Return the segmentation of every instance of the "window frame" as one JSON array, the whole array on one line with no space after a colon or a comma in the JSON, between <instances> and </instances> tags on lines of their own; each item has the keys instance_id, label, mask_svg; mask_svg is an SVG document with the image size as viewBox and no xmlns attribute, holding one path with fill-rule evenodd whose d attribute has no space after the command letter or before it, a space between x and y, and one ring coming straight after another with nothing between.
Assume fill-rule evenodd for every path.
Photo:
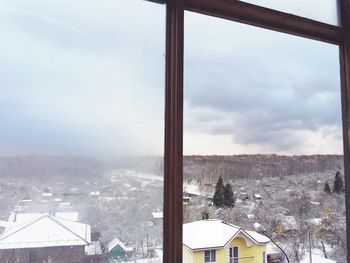
<instances>
[{"instance_id":1,"label":"window frame","mask_svg":"<svg viewBox=\"0 0 350 263\"><path fill-rule=\"evenodd\" d=\"M37 251L35 250L30 250L29 253L29 261L30 263L34 263L37 262Z\"/></svg>"},{"instance_id":2,"label":"window frame","mask_svg":"<svg viewBox=\"0 0 350 263\"><path fill-rule=\"evenodd\" d=\"M216 262L216 250L212 249L210 250L205 250L204 253L204 263L209 263ZM209 261L206 261L207 255L205 254L209 253Z\"/></svg>"},{"instance_id":3,"label":"window frame","mask_svg":"<svg viewBox=\"0 0 350 263\"><path fill-rule=\"evenodd\" d=\"M230 253L229 262L232 263L239 263L240 256L238 255L240 255L240 251L239 246L232 246L231 248L230 246L230 251L229 255ZM235 254L235 249L238 249L236 250L237 252L237 256L233 255ZM232 250L232 255L231 253Z\"/></svg>"},{"instance_id":4,"label":"window frame","mask_svg":"<svg viewBox=\"0 0 350 263\"><path fill-rule=\"evenodd\" d=\"M267 255L266 251L263 251L262 255L263 259L263 263L267 263Z\"/></svg>"},{"instance_id":5,"label":"window frame","mask_svg":"<svg viewBox=\"0 0 350 263\"><path fill-rule=\"evenodd\" d=\"M349 150L350 134L350 25L350 0L339 0L340 16L341 25L337 26L316 21L306 18L235 0L148 0L166 4L166 50L165 103L165 133L164 156L164 189L163 262L172 263L182 262L182 194L183 172L183 87L184 35L184 12L189 11L230 20L294 35L338 45L339 49L341 89L344 165L346 215L347 233L347 250L350 255L350 180L349 176L350 162Z\"/></svg>"}]
</instances>

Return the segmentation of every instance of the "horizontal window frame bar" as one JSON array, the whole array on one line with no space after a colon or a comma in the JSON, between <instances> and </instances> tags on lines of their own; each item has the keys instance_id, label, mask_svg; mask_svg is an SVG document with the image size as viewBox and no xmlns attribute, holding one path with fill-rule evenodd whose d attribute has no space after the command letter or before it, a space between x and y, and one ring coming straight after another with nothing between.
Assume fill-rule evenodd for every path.
<instances>
[{"instance_id":1,"label":"horizontal window frame bar","mask_svg":"<svg viewBox=\"0 0 350 263\"><path fill-rule=\"evenodd\" d=\"M294 35L316 40L333 44L340 44L345 37L346 33L343 27L327 24L307 18L279 11L267 8L236 0L185 0L185 10L202 14L234 21L280 32Z\"/></svg>"}]
</instances>

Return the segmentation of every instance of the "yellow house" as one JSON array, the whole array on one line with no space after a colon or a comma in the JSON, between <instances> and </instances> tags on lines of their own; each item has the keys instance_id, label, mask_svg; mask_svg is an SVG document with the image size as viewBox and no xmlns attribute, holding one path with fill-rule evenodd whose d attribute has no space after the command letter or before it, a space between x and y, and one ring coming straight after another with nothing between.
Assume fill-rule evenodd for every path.
<instances>
[{"instance_id":1,"label":"yellow house","mask_svg":"<svg viewBox=\"0 0 350 263\"><path fill-rule=\"evenodd\" d=\"M183 262L186 263L267 263L266 246L270 240L266 237L254 231L247 231L237 226L218 220L209 220L202 220L189 223L183 225Z\"/></svg>"}]
</instances>

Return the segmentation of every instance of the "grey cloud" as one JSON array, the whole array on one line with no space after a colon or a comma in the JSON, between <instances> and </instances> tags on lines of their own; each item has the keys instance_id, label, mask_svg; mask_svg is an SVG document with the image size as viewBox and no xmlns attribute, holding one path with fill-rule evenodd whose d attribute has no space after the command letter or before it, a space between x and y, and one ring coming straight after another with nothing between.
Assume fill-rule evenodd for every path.
<instances>
[{"instance_id":1,"label":"grey cloud","mask_svg":"<svg viewBox=\"0 0 350 263\"><path fill-rule=\"evenodd\" d=\"M273 32L249 27L216 19L207 19L202 16L187 14L188 18L193 24L188 23L185 46L187 57L185 57L185 99L188 105L185 109L185 119L186 114L190 115L191 124L187 121L185 127L191 129L196 125L213 134L224 134L231 135L234 141L241 144L259 144L270 145L271 149L280 149L293 151L293 145L303 145L302 138L295 135L298 131L305 130L317 132L324 126L339 127L339 133L335 132L334 136L341 134L341 114L338 51L337 47L330 45ZM216 113L208 116L213 119L203 121L197 117L202 108ZM198 47L200 40L209 42ZM219 115L224 116L224 121L218 122Z\"/></svg>"},{"instance_id":2,"label":"grey cloud","mask_svg":"<svg viewBox=\"0 0 350 263\"><path fill-rule=\"evenodd\" d=\"M2 129L0 131L0 155L26 153L40 153L70 154L104 158L112 158L119 155L142 154L162 154L163 148L162 144L164 99L164 7L141 1L93 1L89 2L76 0L53 3L45 1L25 1L3 1L0 5L0 30L3 40L0 46L0 82L2 86L0 93L0 120ZM129 15L130 8L136 8L137 24Z\"/></svg>"}]
</instances>

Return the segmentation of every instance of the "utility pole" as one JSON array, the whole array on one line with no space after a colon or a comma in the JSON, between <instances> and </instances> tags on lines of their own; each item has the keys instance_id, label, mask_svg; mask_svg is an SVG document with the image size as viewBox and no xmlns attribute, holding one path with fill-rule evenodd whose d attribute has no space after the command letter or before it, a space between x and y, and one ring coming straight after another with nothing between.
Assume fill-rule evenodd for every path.
<instances>
[{"instance_id":1,"label":"utility pole","mask_svg":"<svg viewBox=\"0 0 350 263\"><path fill-rule=\"evenodd\" d=\"M148 257L149 246L148 241L149 237L147 232L146 237L146 256Z\"/></svg>"},{"instance_id":2,"label":"utility pole","mask_svg":"<svg viewBox=\"0 0 350 263\"><path fill-rule=\"evenodd\" d=\"M308 225L308 234L309 248L309 262L312 263L312 255L311 240L311 235L310 230Z\"/></svg>"}]
</instances>

